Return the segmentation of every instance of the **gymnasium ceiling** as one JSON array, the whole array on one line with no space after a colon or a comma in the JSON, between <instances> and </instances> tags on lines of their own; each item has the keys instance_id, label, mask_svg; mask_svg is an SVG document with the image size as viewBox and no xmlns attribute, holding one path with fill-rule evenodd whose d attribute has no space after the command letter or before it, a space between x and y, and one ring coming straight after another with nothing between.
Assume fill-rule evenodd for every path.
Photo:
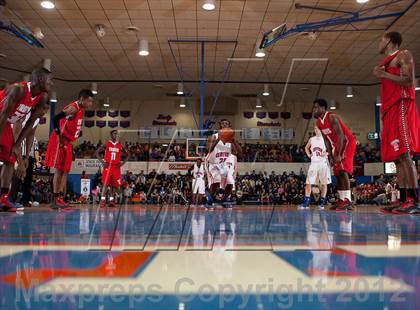
<instances>
[{"instance_id":1,"label":"gymnasium ceiling","mask_svg":"<svg viewBox=\"0 0 420 310\"><path fill-rule=\"evenodd\" d=\"M215 11L205 11L201 8L202 0L55 0L56 9L44 10L40 5L41 0L7 0L7 10L3 13L5 17L19 24L23 23L31 27L40 27L44 35L45 49L31 47L16 38L0 32L0 53L6 54L6 58L0 58L0 66L29 71L45 58L51 58L55 77L70 81L123 80L150 81L167 85L165 81L178 81L180 78L168 44L168 39L202 38L218 40L234 40L238 42L234 57L254 57L256 43L261 41L262 33L284 22L290 27L298 24L332 17L337 15L310 10L295 10L295 1L285 0L217 0ZM330 58L324 82L348 84L370 84L378 82L371 74L372 68L382 59L377 50L381 31L368 32L348 32L320 33L314 41L303 35L287 38L266 49L266 56L263 62L249 61L233 63L227 78L228 82L285 82L293 57L311 58L315 57ZM420 4L416 3L391 29L403 32L404 46L412 51L415 57L420 60ZM227 65L227 58L231 56L234 44L206 44L205 51L205 79L213 81L221 81ZM186 80L199 80L200 60L200 48L195 44L173 44L175 56ZM324 69L324 62L298 63L291 76L291 82L319 83ZM370 1L366 4L359 4L354 0L330 0L308 1L303 0L298 3L347 10L356 10L363 7L377 5L386 1ZM146 57L138 56L138 43L140 39L148 39L150 55ZM106 28L106 35L100 39L94 32L95 24L103 24ZM131 25L138 27L138 33L127 33L126 28ZM232 92L244 91L244 86L239 84L234 87L230 86ZM391 12L402 8L394 5L383 10ZM390 21L372 21L369 25L382 25ZM175 91L176 83L172 82L171 86Z\"/></svg>"}]
</instances>

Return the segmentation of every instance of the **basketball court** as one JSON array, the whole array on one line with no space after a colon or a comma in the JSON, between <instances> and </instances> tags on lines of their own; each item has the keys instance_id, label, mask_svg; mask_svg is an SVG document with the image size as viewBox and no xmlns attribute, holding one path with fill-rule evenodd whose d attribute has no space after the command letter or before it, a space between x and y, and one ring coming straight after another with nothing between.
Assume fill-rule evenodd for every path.
<instances>
[{"instance_id":1,"label":"basketball court","mask_svg":"<svg viewBox=\"0 0 420 310\"><path fill-rule=\"evenodd\" d=\"M54 84L48 92L48 110L39 119L34 135L40 147L22 154L33 159L27 197L19 179L20 158L11 167L15 177L7 179L3 142L0 133L0 195L14 191L13 203L22 206L11 213L0 197L0 309L185 309L420 309L420 207L412 206L413 213L383 212L402 197L403 189L396 178L399 163L381 161L382 104L381 81L372 72L384 59L377 48L387 31L399 32L403 39L401 48L409 50L414 59L413 92L419 94L420 30L420 4L415 0L376 1L372 0L310 1L253 0L0 0L0 77L2 90L19 83L34 83L33 69L42 68L52 75ZM345 200L343 185L335 176L328 186L326 206L319 201L321 183L311 187L310 204L305 208L305 181L311 161L305 154L305 145L315 134L314 99L326 98L326 113L336 113L351 132L357 144L349 180L352 203L347 209L334 206ZM52 137L74 120L79 123L71 145L71 169L65 175L64 190L57 190L56 175L63 145L60 139L51 168L43 163ZM196 163L200 158L207 169L211 153L236 156L232 194L224 184L221 201L212 189L213 176ZM201 177L207 189L201 198L193 197L191 182ZM419 175L420 157L407 149ZM104 166L115 168L121 177L104 175ZM5 122L15 129L10 116L0 115L0 129ZM335 169L325 146L325 165ZM76 113L66 115L69 103L75 104ZM8 92L1 92L1 112ZM29 85L28 100L34 99ZM230 127L218 127L225 120ZM13 142L22 134L16 130ZM56 204L58 196L65 207ZM93 98L92 106L83 103Z\"/></svg>"}]
</instances>

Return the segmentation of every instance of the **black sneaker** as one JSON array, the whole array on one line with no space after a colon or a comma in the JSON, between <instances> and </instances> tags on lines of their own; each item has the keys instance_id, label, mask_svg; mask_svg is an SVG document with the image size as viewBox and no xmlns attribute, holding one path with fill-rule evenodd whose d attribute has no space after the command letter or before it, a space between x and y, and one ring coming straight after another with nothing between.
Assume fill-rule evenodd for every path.
<instances>
[{"instance_id":1,"label":"black sneaker","mask_svg":"<svg viewBox=\"0 0 420 310\"><path fill-rule=\"evenodd\" d=\"M379 212L386 214L389 214L393 212L393 210L394 210L400 207L401 205L402 204L398 201L395 202L385 207L379 209Z\"/></svg>"}]
</instances>

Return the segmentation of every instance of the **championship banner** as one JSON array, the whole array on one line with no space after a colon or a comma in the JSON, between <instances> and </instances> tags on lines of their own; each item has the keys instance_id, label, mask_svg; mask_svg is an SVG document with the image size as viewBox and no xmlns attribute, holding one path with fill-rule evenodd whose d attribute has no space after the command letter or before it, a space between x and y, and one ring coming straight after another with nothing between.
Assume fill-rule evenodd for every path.
<instances>
[{"instance_id":1,"label":"championship banner","mask_svg":"<svg viewBox=\"0 0 420 310\"><path fill-rule=\"evenodd\" d=\"M96 113L97 116L101 118L105 117L106 115L106 111L104 110L97 110Z\"/></svg>"},{"instance_id":2,"label":"championship banner","mask_svg":"<svg viewBox=\"0 0 420 310\"><path fill-rule=\"evenodd\" d=\"M279 116L279 112L268 112L268 117L271 119L277 119Z\"/></svg>"},{"instance_id":3,"label":"championship banner","mask_svg":"<svg viewBox=\"0 0 420 310\"><path fill-rule=\"evenodd\" d=\"M243 116L248 119L250 119L254 117L254 112L243 112Z\"/></svg>"},{"instance_id":4,"label":"championship banner","mask_svg":"<svg viewBox=\"0 0 420 310\"><path fill-rule=\"evenodd\" d=\"M122 110L124 111L120 111L120 116L126 118L130 116L130 111Z\"/></svg>"},{"instance_id":5,"label":"championship banner","mask_svg":"<svg viewBox=\"0 0 420 310\"><path fill-rule=\"evenodd\" d=\"M130 121L120 121L120 127L125 128L126 128L130 127Z\"/></svg>"},{"instance_id":6,"label":"championship banner","mask_svg":"<svg viewBox=\"0 0 420 310\"><path fill-rule=\"evenodd\" d=\"M281 118L286 119L292 118L291 117L291 112L282 112L280 113L281 117Z\"/></svg>"},{"instance_id":7,"label":"championship banner","mask_svg":"<svg viewBox=\"0 0 420 310\"><path fill-rule=\"evenodd\" d=\"M102 128L106 126L106 121L96 121L96 125L97 127Z\"/></svg>"},{"instance_id":8,"label":"championship banner","mask_svg":"<svg viewBox=\"0 0 420 310\"><path fill-rule=\"evenodd\" d=\"M118 126L118 121L108 121L108 127L113 128L114 128Z\"/></svg>"},{"instance_id":9,"label":"championship banner","mask_svg":"<svg viewBox=\"0 0 420 310\"><path fill-rule=\"evenodd\" d=\"M112 118L114 118L118 116L119 115L119 111L117 110L109 110L108 112L108 116Z\"/></svg>"},{"instance_id":10,"label":"championship banner","mask_svg":"<svg viewBox=\"0 0 420 310\"><path fill-rule=\"evenodd\" d=\"M95 115L95 111L93 110L86 110L85 113L84 112L85 117L89 118L94 116Z\"/></svg>"},{"instance_id":11,"label":"championship banner","mask_svg":"<svg viewBox=\"0 0 420 310\"><path fill-rule=\"evenodd\" d=\"M267 113L265 112L256 112L256 117L260 119L262 119L266 118Z\"/></svg>"},{"instance_id":12,"label":"championship banner","mask_svg":"<svg viewBox=\"0 0 420 310\"><path fill-rule=\"evenodd\" d=\"M94 126L95 122L92 120L85 120L84 123L85 127L90 128Z\"/></svg>"},{"instance_id":13,"label":"championship banner","mask_svg":"<svg viewBox=\"0 0 420 310\"><path fill-rule=\"evenodd\" d=\"M305 119L308 120L312 118L312 112L302 112L302 116L304 120Z\"/></svg>"},{"instance_id":14,"label":"championship banner","mask_svg":"<svg viewBox=\"0 0 420 310\"><path fill-rule=\"evenodd\" d=\"M80 191L82 196L88 197L90 195L90 191L91 181L90 179L81 179L81 187Z\"/></svg>"}]
</instances>

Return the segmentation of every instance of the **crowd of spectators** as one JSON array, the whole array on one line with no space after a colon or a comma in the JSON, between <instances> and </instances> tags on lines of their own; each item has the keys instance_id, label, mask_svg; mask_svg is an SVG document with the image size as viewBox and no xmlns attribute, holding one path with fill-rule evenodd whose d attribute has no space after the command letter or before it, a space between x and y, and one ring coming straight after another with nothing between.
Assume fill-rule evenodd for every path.
<instances>
[{"instance_id":1,"label":"crowd of spectators","mask_svg":"<svg viewBox=\"0 0 420 310\"><path fill-rule=\"evenodd\" d=\"M153 169L149 174L142 171L138 175L128 170L122 177L123 185L116 198L119 203L136 204L187 204L192 201L192 193L191 186L192 178L190 174L183 175L179 173L175 174L158 173ZM293 205L300 204L304 198L305 175L304 171L280 174L263 172L257 173L253 171L237 177L235 186L234 199L238 204L251 203L283 205ZM382 175L373 183L369 184L353 185L352 191L354 200L357 204L385 204L398 198L398 190L395 177L386 177ZM35 175L32 187L32 200L41 203L50 203L52 198L51 185L51 177ZM100 171L92 179L92 194L87 200L83 200L70 191L67 192L66 200L73 203L99 202L102 185L102 177ZM333 203L337 193L334 186L330 184L327 199ZM313 187L312 196L313 204L318 201L320 192L318 187Z\"/></svg>"},{"instance_id":2,"label":"crowd of spectators","mask_svg":"<svg viewBox=\"0 0 420 310\"><path fill-rule=\"evenodd\" d=\"M306 155L304 151L304 146L299 146L295 144L286 144L274 143L270 144L254 143L241 143L243 152L239 159L242 162L309 162L310 160ZM175 140L172 144L155 142L153 143L124 142L124 148L130 152L130 156L129 161L186 161L186 147L185 143L179 143ZM354 164L357 169L367 162L380 162L380 152L375 148L368 144L364 145L358 144L354 159ZM83 158L81 159L93 158L96 150L103 144L100 140L97 144L89 141L84 141L74 147L74 158ZM40 150L41 158L45 153L46 143L40 143ZM189 156L198 156L190 151L196 149L195 145L189 145Z\"/></svg>"}]
</instances>

